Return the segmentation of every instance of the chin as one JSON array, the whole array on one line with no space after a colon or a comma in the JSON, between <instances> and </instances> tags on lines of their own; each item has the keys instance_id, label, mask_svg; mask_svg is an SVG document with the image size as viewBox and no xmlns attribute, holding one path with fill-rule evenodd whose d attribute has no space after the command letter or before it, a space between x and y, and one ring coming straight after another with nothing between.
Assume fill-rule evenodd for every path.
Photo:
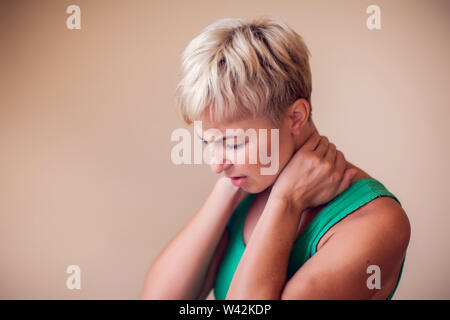
<instances>
[{"instance_id":1,"label":"chin","mask_svg":"<svg viewBox=\"0 0 450 320\"><path fill-rule=\"evenodd\" d=\"M268 188L273 185L274 181L269 182L271 183L266 182L262 183L256 183L252 181L254 183L244 184L241 188L248 193L252 193L255 194L260 193L264 191Z\"/></svg>"}]
</instances>

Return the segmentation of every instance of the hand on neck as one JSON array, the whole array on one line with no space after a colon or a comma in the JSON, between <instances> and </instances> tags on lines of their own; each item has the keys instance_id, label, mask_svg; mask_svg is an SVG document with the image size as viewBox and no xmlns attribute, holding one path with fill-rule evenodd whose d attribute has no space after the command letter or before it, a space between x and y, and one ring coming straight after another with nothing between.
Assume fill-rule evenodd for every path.
<instances>
[{"instance_id":1,"label":"hand on neck","mask_svg":"<svg viewBox=\"0 0 450 320\"><path fill-rule=\"evenodd\" d=\"M317 129L312 119L311 119L304 125L303 129L299 135L295 136L294 135L295 143L295 148L294 152L295 152L301 148L306 142L309 138L315 135L320 136L320 134ZM346 160L346 169L355 168L359 171L362 171L356 167L352 164ZM357 180L359 177L359 175L354 177L354 180ZM365 176L369 176L368 174L364 173L359 173L364 175Z\"/></svg>"}]
</instances>

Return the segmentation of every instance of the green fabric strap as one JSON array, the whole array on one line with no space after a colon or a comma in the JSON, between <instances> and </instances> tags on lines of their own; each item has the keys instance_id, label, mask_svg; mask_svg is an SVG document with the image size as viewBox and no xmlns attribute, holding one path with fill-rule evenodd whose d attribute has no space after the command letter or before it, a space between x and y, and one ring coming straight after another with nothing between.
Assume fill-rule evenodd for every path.
<instances>
[{"instance_id":1,"label":"green fabric strap","mask_svg":"<svg viewBox=\"0 0 450 320\"><path fill-rule=\"evenodd\" d=\"M289 280L301 266L317 252L317 245L324 234L334 225L360 207L378 197L387 196L394 198L401 205L400 201L391 193L377 180L370 177L366 177L358 180L342 193L327 204L307 226L298 237L294 243L289 260L287 274L287 280ZM249 208L256 194L247 194L233 213L227 224L228 229L230 233L229 243L220 267L217 274L214 289L215 298L218 300L224 300L230 284L236 269L243 254L245 249L242 234L245 218ZM392 293L387 299L391 299L397 288L403 269L405 259L404 257L396 285Z\"/></svg>"}]
</instances>

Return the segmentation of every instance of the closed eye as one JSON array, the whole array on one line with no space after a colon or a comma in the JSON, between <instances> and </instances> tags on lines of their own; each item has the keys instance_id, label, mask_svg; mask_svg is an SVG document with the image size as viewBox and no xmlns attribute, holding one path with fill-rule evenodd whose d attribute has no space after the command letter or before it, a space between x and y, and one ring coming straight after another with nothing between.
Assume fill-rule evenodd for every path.
<instances>
[{"instance_id":1,"label":"closed eye","mask_svg":"<svg viewBox=\"0 0 450 320\"><path fill-rule=\"evenodd\" d=\"M230 148L237 149L243 146L244 145L246 144L244 143L246 142L234 145L227 145L227 148Z\"/></svg>"}]
</instances>

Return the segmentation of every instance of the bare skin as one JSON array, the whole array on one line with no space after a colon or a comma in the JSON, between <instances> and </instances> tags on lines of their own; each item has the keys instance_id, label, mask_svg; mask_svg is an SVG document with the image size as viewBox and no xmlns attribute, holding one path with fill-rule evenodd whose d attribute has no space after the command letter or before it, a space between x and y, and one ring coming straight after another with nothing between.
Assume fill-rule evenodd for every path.
<instances>
[{"instance_id":1,"label":"bare skin","mask_svg":"<svg viewBox=\"0 0 450 320\"><path fill-rule=\"evenodd\" d=\"M399 226L399 231L400 236L402 232L401 228L408 230L409 225L406 216L393 199L386 197L381 197L370 202L364 206L356 210L334 226L325 234L319 243L318 248L318 252L322 250L327 241L335 234L352 232L355 228L364 228L366 224L371 224L374 220L381 221L385 220L387 223L391 223L392 219L387 219L383 211L388 208L390 212L398 212L394 216L395 222L391 224ZM269 193L269 189L256 196L248 212L244 223L243 236L244 245L247 245L257 222L265 206ZM219 267L229 241L229 234L227 228L222 237L210 266L202 291L198 298L204 300L211 290L214 283L216 274ZM400 248L399 259L392 261L393 266L391 273L383 281L382 288L373 293L370 299L386 299L390 294L394 288L397 281L401 265L402 253ZM299 235L315 217L325 205L311 209L305 210L299 225L295 238L296 239ZM312 296L310 292L306 292L304 297L294 297L297 299L328 299L331 297L326 295L318 296ZM351 182L353 182L361 178L368 177L368 174L358 168L358 172ZM321 261L318 263L326 266L326 262ZM402 248L407 246L408 241L406 240ZM332 297L339 300L346 297ZM244 195L242 194L240 198L241 201ZM351 167L357 168L350 163ZM405 238L409 239L409 235Z\"/></svg>"},{"instance_id":2,"label":"bare skin","mask_svg":"<svg viewBox=\"0 0 450 320\"><path fill-rule=\"evenodd\" d=\"M285 286L280 298L287 299L386 299L395 287L410 235L410 225L405 212L393 198L381 197L361 207L331 228L321 239L317 253L300 268ZM224 172L227 177L250 173L251 178L242 188L258 194L255 198L245 219L243 235L244 242L247 246L271 194L273 185L268 176L261 180L252 176L253 168L236 165L232 163L211 166L215 173ZM280 162L282 167L291 160L282 158L284 154L291 154L300 148L310 136L319 135L313 123L305 120L309 113L309 105L301 101L297 101L292 108L283 133L283 127L280 131L281 140L286 141L292 136L291 153L280 149ZM231 284L227 299L255 297L262 298L277 299L279 286L265 296L260 293L262 288L248 288L238 282L253 276L251 267L242 268L241 272L246 275L238 275L239 280ZM296 229L294 241L333 196L326 201L302 211L301 218ZM368 276L365 271L369 264L377 264L382 271L382 289L368 290L365 283ZM345 170L356 169L356 175L352 178L352 182L371 175L345 160ZM226 248L228 235L226 231L216 254L221 258ZM354 261L352 268L348 268L343 261L342 255ZM267 265L262 254L254 265ZM204 293L214 281L206 280ZM253 257L248 259L257 259L258 253L246 254ZM212 266L218 267L219 263L215 262ZM259 235L258 240L263 240L263 236ZM279 181L278 173L274 180ZM258 127L258 123L251 125ZM278 250L285 249L281 246ZM328 267L333 266L334 270Z\"/></svg>"},{"instance_id":3,"label":"bare skin","mask_svg":"<svg viewBox=\"0 0 450 320\"><path fill-rule=\"evenodd\" d=\"M321 239L318 244L317 251L321 250L322 246L337 232L344 232L340 230L352 227L352 223L358 216L362 216L381 209L385 206L397 206L396 202L390 198L380 198L374 200L358 209L328 230ZM246 246L259 219L267 202L270 192L269 188L255 197L247 213L244 224L242 237L245 246ZM401 265L398 265L393 275L382 287L382 288L375 293L371 299L377 300L380 299L386 299L394 289L400 272ZM303 212L295 237L296 240L301 233L313 220L326 205L326 203L318 207L308 209ZM370 177L370 175L347 161L347 168L355 168L357 173L352 180L352 183L362 178Z\"/></svg>"},{"instance_id":4,"label":"bare skin","mask_svg":"<svg viewBox=\"0 0 450 320\"><path fill-rule=\"evenodd\" d=\"M353 182L370 175L344 159L342 153L331 143L321 143L322 151L328 155L334 153L340 168L337 180L323 184L314 183L314 176L301 175L306 163L296 162L295 156L311 139L320 137L313 122L309 120L309 104L303 99L299 99L289 109L280 129L280 170L272 175L260 175L261 164L239 164L227 159L211 164L212 171L225 176L219 179L206 202L183 230L162 251L149 269L143 289L142 299L204 299L210 292L229 241L229 233L225 226L233 210L248 192L257 194L245 219L243 237L247 248L232 281L226 299L385 299L394 289L410 236L410 226L406 214L396 201L387 197L378 198L359 208L331 228L320 240L317 253L311 258L286 282L282 281L285 268L278 260L286 260L290 252L289 246L316 216L324 206ZM209 123L206 118L203 125L221 129L228 128L274 128L266 119L252 119L220 124ZM381 266L381 290L368 290L365 283L367 266L373 264ZM246 176L246 180L239 188L232 186L229 177ZM183 261L184 273L180 273L177 267L177 261ZM349 179L348 171L355 171L356 175ZM266 281L268 274L273 275L273 281ZM323 164L318 163L316 169L324 169ZM311 179L311 185L300 185ZM333 166L334 174L338 166ZM302 190L296 193L289 190Z\"/></svg>"}]
</instances>

